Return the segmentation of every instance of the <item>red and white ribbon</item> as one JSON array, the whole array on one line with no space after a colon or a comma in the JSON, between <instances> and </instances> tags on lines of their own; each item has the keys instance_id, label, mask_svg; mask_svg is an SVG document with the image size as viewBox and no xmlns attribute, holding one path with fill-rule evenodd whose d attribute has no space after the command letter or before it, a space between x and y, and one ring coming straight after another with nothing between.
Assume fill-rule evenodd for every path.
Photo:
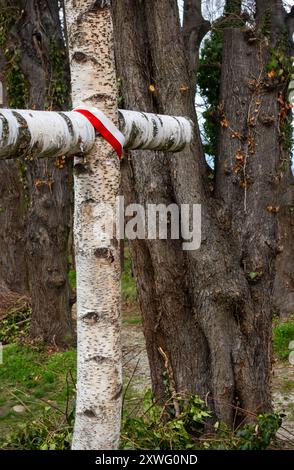
<instances>
[{"instance_id":1,"label":"red and white ribbon","mask_svg":"<svg viewBox=\"0 0 294 470\"><path fill-rule=\"evenodd\" d=\"M80 106L74 109L74 111L78 112L88 119L93 126L109 144L113 147L120 159L122 158L122 154L125 141L125 137L107 116L103 112L96 108L90 108Z\"/></svg>"}]
</instances>

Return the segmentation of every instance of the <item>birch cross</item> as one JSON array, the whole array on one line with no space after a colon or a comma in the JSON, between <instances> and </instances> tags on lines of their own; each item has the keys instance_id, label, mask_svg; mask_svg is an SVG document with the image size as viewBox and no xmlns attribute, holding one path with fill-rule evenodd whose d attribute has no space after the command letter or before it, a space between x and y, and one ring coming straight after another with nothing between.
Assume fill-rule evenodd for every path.
<instances>
[{"instance_id":1,"label":"birch cross","mask_svg":"<svg viewBox=\"0 0 294 470\"><path fill-rule=\"evenodd\" d=\"M75 219L74 226L77 278L77 309L78 363L76 417L72 448L83 450L114 449L119 446L122 385L122 375L120 333L120 256L117 240L96 243L95 227L102 216L98 207L103 203L115 208L120 182L120 163L114 150L101 136L97 136L94 128L87 118L78 112L54 112L23 110L0 110L0 159L23 157L34 158L78 155L74 162ZM193 125L188 119L181 117L160 116L152 114L116 109L118 100L113 47L113 30L109 1L77 0L66 0L65 5L71 64L72 98L74 105L83 107L98 108L120 129L124 136L126 149L142 149L178 151L191 142L193 135ZM105 255L111 251L111 257Z\"/></svg>"}]
</instances>

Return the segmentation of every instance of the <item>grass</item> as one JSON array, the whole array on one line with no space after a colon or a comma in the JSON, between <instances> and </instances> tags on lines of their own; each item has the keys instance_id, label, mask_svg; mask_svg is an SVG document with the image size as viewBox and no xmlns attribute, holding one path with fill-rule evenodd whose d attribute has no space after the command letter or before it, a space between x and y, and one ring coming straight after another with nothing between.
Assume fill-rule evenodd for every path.
<instances>
[{"instance_id":1,"label":"grass","mask_svg":"<svg viewBox=\"0 0 294 470\"><path fill-rule=\"evenodd\" d=\"M273 331L273 340L274 352L277 358L283 361L287 360L290 352L289 347L289 343L294 340L294 315L287 321L282 323L275 321Z\"/></svg>"},{"instance_id":2,"label":"grass","mask_svg":"<svg viewBox=\"0 0 294 470\"><path fill-rule=\"evenodd\" d=\"M3 354L3 364L0 369L0 377L1 389L4 385L16 385L23 386L27 391L30 390L33 396L42 396L49 392L54 392L55 399L63 400L65 398L63 389L67 370L71 370L74 375L75 371L76 353L73 349L63 352L55 352L51 353L42 348L34 348L17 344L13 344L6 347Z\"/></svg>"},{"instance_id":3,"label":"grass","mask_svg":"<svg viewBox=\"0 0 294 470\"><path fill-rule=\"evenodd\" d=\"M72 411L75 392L76 368L76 351L72 350L56 352L42 346L34 347L18 343L18 339L23 337L22 331L16 326L18 321L24 319L11 315L0 322L0 334L10 343L3 350L3 363L0 367L0 450L9 440L8 436L13 434L12 441L14 448L37 449L53 448L54 442L59 442L58 448L66 448L72 427L68 425L67 413ZM122 293L124 308L123 325L140 325L141 320L136 300L137 296L136 286L132 273L128 247L126 243L124 271L122 275ZM68 277L71 288L76 288L76 271L71 268ZM25 407L25 411L18 413L13 410L14 405L21 405ZM130 397L131 391L127 390L127 402ZM46 434L55 438L47 439Z\"/></svg>"},{"instance_id":4,"label":"grass","mask_svg":"<svg viewBox=\"0 0 294 470\"><path fill-rule=\"evenodd\" d=\"M3 363L0 368L0 448L8 434L24 422L37 419L49 408L58 409L60 413L65 413L66 408L74 397L75 389L76 365L76 350L70 350L63 352L52 352L44 349L16 344L12 344L5 347L3 353ZM18 413L13 410L14 405L23 405L26 411Z\"/></svg>"},{"instance_id":5,"label":"grass","mask_svg":"<svg viewBox=\"0 0 294 470\"><path fill-rule=\"evenodd\" d=\"M68 273L68 281L71 289L75 289L76 287L76 271L73 269L71 269Z\"/></svg>"},{"instance_id":6,"label":"grass","mask_svg":"<svg viewBox=\"0 0 294 470\"><path fill-rule=\"evenodd\" d=\"M133 316L130 316L124 317L122 321L123 325L129 326L127 325L134 326L140 325L142 324L142 320L140 315L138 313Z\"/></svg>"},{"instance_id":7,"label":"grass","mask_svg":"<svg viewBox=\"0 0 294 470\"><path fill-rule=\"evenodd\" d=\"M125 242L124 257L124 269L122 273L121 282L121 286L123 305L123 324L127 326L135 326L140 325L142 321L137 301L137 289L135 280L132 273L132 268L130 256L129 249L127 242Z\"/></svg>"},{"instance_id":8,"label":"grass","mask_svg":"<svg viewBox=\"0 0 294 470\"><path fill-rule=\"evenodd\" d=\"M288 378L284 378L283 381L281 391L286 394L294 390L294 380L292 380Z\"/></svg>"},{"instance_id":9,"label":"grass","mask_svg":"<svg viewBox=\"0 0 294 470\"><path fill-rule=\"evenodd\" d=\"M6 346L3 352L3 363L0 367L0 449L10 442L10 448L23 449L60 449L69 448L72 428L73 416L71 412L74 406L76 371L76 351L72 349L67 351L55 351L41 347L35 347L14 343ZM123 304L123 325L128 326L135 326L141 324L141 319L137 302L137 288L132 272L128 246L125 244L125 263L121 281ZM289 321L283 323L276 320L273 327L274 349L276 357L281 360L287 360L289 354L288 343L294 339L294 314ZM125 378L124 383L124 418L129 414L134 415L142 409L144 399L140 395ZM285 377L282 386L284 393L291 393L294 386L294 381ZM76 272L72 269L69 274L69 281L72 288L76 285ZM13 410L14 405L22 405L26 410L19 414ZM5 320L10 322L8 326L22 319L11 317ZM6 335L7 324L2 320L2 333ZM13 336L19 336L19 332L13 330L11 342L17 340ZM291 416L294 415L294 407L291 407ZM8 435L14 435L9 442Z\"/></svg>"},{"instance_id":10,"label":"grass","mask_svg":"<svg viewBox=\"0 0 294 470\"><path fill-rule=\"evenodd\" d=\"M125 244L124 267L121 280L122 298L127 301L129 302L133 302L137 300L137 289L135 280L132 273L132 269L130 256L129 251L127 244Z\"/></svg>"}]
</instances>

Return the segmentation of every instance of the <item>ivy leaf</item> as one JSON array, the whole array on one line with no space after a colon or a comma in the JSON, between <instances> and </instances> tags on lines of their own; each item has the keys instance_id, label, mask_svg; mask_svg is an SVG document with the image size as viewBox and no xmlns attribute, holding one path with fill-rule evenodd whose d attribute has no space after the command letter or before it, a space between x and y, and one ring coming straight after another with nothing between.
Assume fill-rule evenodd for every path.
<instances>
[{"instance_id":1,"label":"ivy leaf","mask_svg":"<svg viewBox=\"0 0 294 470\"><path fill-rule=\"evenodd\" d=\"M256 272L250 272L249 276L253 281L258 275L258 273Z\"/></svg>"}]
</instances>

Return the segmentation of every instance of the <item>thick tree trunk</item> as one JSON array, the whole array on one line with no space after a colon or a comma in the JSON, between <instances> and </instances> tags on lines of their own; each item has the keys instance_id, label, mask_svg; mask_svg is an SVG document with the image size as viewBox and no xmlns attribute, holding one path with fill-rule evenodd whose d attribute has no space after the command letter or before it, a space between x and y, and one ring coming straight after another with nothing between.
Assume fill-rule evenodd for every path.
<instances>
[{"instance_id":1,"label":"thick tree trunk","mask_svg":"<svg viewBox=\"0 0 294 470\"><path fill-rule=\"evenodd\" d=\"M63 346L69 344L72 340L72 332L69 299L67 247L70 225L70 202L71 180L70 172L71 162L61 160L55 161L49 160L43 161L27 161L30 196L30 202L28 215L27 243L26 247L32 307L31 337L50 343ZM53 109L64 109L70 107L69 88L69 72L59 16L58 0L48 2L44 1L26 3L26 25L21 31L26 41L30 38L33 51L33 59L29 60L29 54L22 56L22 66L30 84L30 92L29 107Z\"/></svg>"},{"instance_id":2,"label":"thick tree trunk","mask_svg":"<svg viewBox=\"0 0 294 470\"><path fill-rule=\"evenodd\" d=\"M294 265L293 261L294 257L294 213L293 209L294 199L294 179L291 168L288 168L284 177L279 200L278 225L278 244L279 248L276 260L276 273L273 292L275 312L282 318L289 318L294 312Z\"/></svg>"},{"instance_id":3,"label":"thick tree trunk","mask_svg":"<svg viewBox=\"0 0 294 470\"><path fill-rule=\"evenodd\" d=\"M120 184L119 160L111 147L100 137L89 155L83 160L79 159L75 165L75 237L77 278L78 372L76 417L73 444L73 450L116 449L119 442L122 387L120 334L121 323L120 316L120 254L119 245L116 240L99 239L98 227L103 218L103 204L109 204L114 210ZM69 39L71 63L72 93L75 106L84 104L100 108L114 123L118 123L117 106L117 89L113 51L113 40L112 23L108 1L97 1L69 0L66 4L66 15Z\"/></svg>"},{"instance_id":4,"label":"thick tree trunk","mask_svg":"<svg viewBox=\"0 0 294 470\"><path fill-rule=\"evenodd\" d=\"M282 318L288 318L294 311L294 215L293 211L294 195L294 181L288 142L287 149L282 152L280 165L282 181L279 197L279 211L277 215L278 221L278 251L276 261L276 272L273 291L274 307L274 311L279 314ZM293 55L294 9L293 5L290 13L286 14L282 0L271 0L271 2L263 0L256 0L256 12L257 20L260 25L266 25L271 30L273 46L277 45L277 48L286 47L284 54L289 57ZM281 146L283 149L285 143L282 139L291 139L288 134L283 136L283 123L282 121L279 130L280 134ZM287 93L284 88L282 97L285 101ZM288 42L285 35L288 30ZM284 35L282 42L280 35Z\"/></svg>"},{"instance_id":5,"label":"thick tree trunk","mask_svg":"<svg viewBox=\"0 0 294 470\"><path fill-rule=\"evenodd\" d=\"M184 254L181 250L181 242L176 240L166 241L136 240L129 242L139 291L139 299L144 320L143 324L151 370L153 388L157 397L164 397L166 391L164 382L165 372L164 364L159 348L165 352L172 368L174 377L170 377L171 381L175 381L178 390L187 391L198 389L205 394L205 371L208 355L202 331L196 325L191 312L191 302L185 281L187 266ZM148 39L147 16L151 15L155 5L148 3L148 14L146 4L136 1L113 1L118 74L121 80L124 105L131 109L146 111L164 112L189 113L189 83L178 76L183 71L173 70L173 76L177 81L166 80L167 71L164 62L155 64L150 49L151 38ZM142 204L153 203L162 203L167 205L174 202L172 183L175 174L168 169L170 156L165 153L139 152L130 155L128 161L123 161L123 189L127 204L137 202ZM182 51L178 45L178 25L176 22L173 39L164 38L181 61ZM155 67L159 67L164 76L165 85L159 90L155 75ZM195 342L204 344L202 356L192 354ZM172 101L169 107L162 106L158 99L158 93L165 93L166 101ZM178 19L173 9L164 20L169 23L171 13L173 26ZM176 100L172 98L175 92L176 99L184 106L173 106ZM155 93L148 91L151 84L155 85ZM184 86L184 91L180 92L180 85ZM171 51L166 49L166 58ZM155 20L152 15L150 25ZM158 38L152 38L157 44ZM179 158L183 158L182 152Z\"/></svg>"},{"instance_id":6,"label":"thick tree trunk","mask_svg":"<svg viewBox=\"0 0 294 470\"><path fill-rule=\"evenodd\" d=\"M165 369L159 348L165 352L170 365L169 372L173 371L170 381L175 383L176 391L182 393L198 393L203 397L212 391L214 399L220 400L228 387L232 387L232 378L227 374L230 352L225 344L223 352L217 341L225 327L224 321L225 309L214 320L215 310L220 310L216 304L219 276L222 285L230 277L223 260L224 253L230 252L223 236L219 235L224 242L220 252L221 243L215 239L214 223L207 207L203 208L203 214L205 235L201 253L182 253L180 241L131 241L131 251L134 263L134 269L139 287L140 302L144 320L144 327L154 392L158 397L165 394ZM159 6L150 1L144 8L137 2L114 2L117 61L126 106L148 110L152 109L189 115L195 119L193 86L190 82L181 35L176 3L161 2ZM124 190L128 201L146 203L205 203L206 189L202 182L204 159L197 139L190 148L178 156L159 154L154 156L145 152L129 160L124 169ZM216 405L220 415L229 422L226 413L230 413L231 399L228 406ZM156 96L148 92L150 82L155 84ZM127 60L130 64L128 68L123 67ZM133 15L127 14L132 9Z\"/></svg>"},{"instance_id":7,"label":"thick tree trunk","mask_svg":"<svg viewBox=\"0 0 294 470\"><path fill-rule=\"evenodd\" d=\"M15 292L24 293L28 293L28 281L25 257L25 234L26 228L25 224L27 211L26 202L27 195L23 183L25 176L23 174L22 165L19 161L0 161L0 254L0 289L8 289Z\"/></svg>"},{"instance_id":8,"label":"thick tree trunk","mask_svg":"<svg viewBox=\"0 0 294 470\"><path fill-rule=\"evenodd\" d=\"M184 3L183 28L183 35L187 58L188 58L189 70L191 77L191 82L194 81L196 87L196 75L198 66L200 45L202 40L210 28L210 23L203 18L202 13L202 0L185 0Z\"/></svg>"},{"instance_id":9,"label":"thick tree trunk","mask_svg":"<svg viewBox=\"0 0 294 470\"><path fill-rule=\"evenodd\" d=\"M22 162L18 161L0 161L0 251L1 255L0 260L0 288L9 289L16 292L27 293L28 289L28 281L25 256L25 224L27 208L26 179L25 168ZM11 81L13 81L13 64L8 64L9 56L7 52L7 46L9 42L10 29L17 15L18 10L15 6L8 4L7 0L0 0L1 15L0 20L1 31L0 44L0 79L3 89L3 107L9 107L11 98ZM25 96L16 95L14 101L18 106L23 107L24 105Z\"/></svg>"},{"instance_id":10,"label":"thick tree trunk","mask_svg":"<svg viewBox=\"0 0 294 470\"><path fill-rule=\"evenodd\" d=\"M268 55L264 42L258 40L254 43L247 42L246 36L239 28L224 31L224 42L220 104L220 110L222 127L220 133L215 188L215 194L223 203L224 218L234 239L234 244L237 248L236 257L247 286L247 294L241 309L236 310L235 319L238 323L239 337L245 349L249 363L244 366L243 373L250 374L248 379L252 378L252 389L248 388L248 383L238 390L238 396L242 398L243 406L253 411L252 407L256 402L262 408L270 405L271 336L272 292L277 251L277 212L279 189L281 183L279 175L280 152L278 131L279 121L278 90L266 91L265 86L265 66Z\"/></svg>"},{"instance_id":11,"label":"thick tree trunk","mask_svg":"<svg viewBox=\"0 0 294 470\"><path fill-rule=\"evenodd\" d=\"M260 138L248 166L255 183L251 186L230 168L224 168L223 159L236 159L236 154L243 141L232 137L234 126L240 131L245 132L247 145L253 145L249 139L250 126L246 119L258 106L262 114L273 113L277 123L279 111L275 92L261 97L250 87L251 73L259 78L262 56L257 45L249 46L239 30L227 32L223 76L224 84L222 90L225 109L230 111L230 129L222 115L224 128L220 141L220 157L218 161L215 193L210 195L205 178L204 161L199 141L195 141L191 147L177 155L133 153L123 165L123 187L127 202L202 203L202 244L200 250L183 254L180 244L175 241L132 241L130 245L138 286L154 392L161 397L165 392L165 366L158 349L162 348L168 358L170 378L177 392L197 393L211 401L211 406L217 416L231 425L234 419L236 405L250 412L266 411L271 409L270 379L271 357L271 293L274 274L273 266L276 257L277 227L275 211L279 182L272 184L270 174L275 175L280 153L276 128L267 129L264 123L258 122L258 131L265 132L266 139ZM187 115L196 120L194 106L194 83L190 83L190 59L186 60L176 1L146 2L113 0L115 24L117 64L124 104L129 108ZM270 154L269 160L262 158L263 154Z\"/></svg>"},{"instance_id":12,"label":"thick tree trunk","mask_svg":"<svg viewBox=\"0 0 294 470\"><path fill-rule=\"evenodd\" d=\"M20 273L26 273L32 302L32 311L31 334L32 338L56 345L64 345L70 343L72 335L69 302L69 292L67 278L67 244L70 216L70 162L49 160L37 161L27 159L20 164L22 172L18 171L17 176L25 186L27 198L23 198L23 190L15 188L20 201L10 214L9 219L20 220L22 224L13 236L20 240L15 254L22 253L18 260ZM51 1L41 0L37 2L17 1L3 2L2 16L4 35L4 82L9 105L14 108L62 109L69 106L69 72L59 16L58 0ZM16 264L10 255L9 261L11 273ZM23 203L21 217L15 210ZM19 236L20 231L24 228L24 211L27 229ZM15 172L15 163L3 164L13 166Z\"/></svg>"}]
</instances>

